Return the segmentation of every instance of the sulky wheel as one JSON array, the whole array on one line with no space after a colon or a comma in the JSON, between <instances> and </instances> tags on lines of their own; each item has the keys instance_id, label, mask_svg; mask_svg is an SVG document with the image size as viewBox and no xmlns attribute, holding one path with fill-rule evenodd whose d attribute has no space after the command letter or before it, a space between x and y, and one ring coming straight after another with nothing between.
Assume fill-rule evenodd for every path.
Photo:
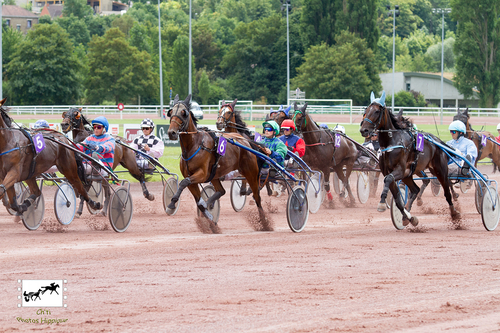
<instances>
[{"instance_id":1,"label":"sulky wheel","mask_svg":"<svg viewBox=\"0 0 500 333\"><path fill-rule=\"evenodd\" d=\"M431 189L434 196L439 196L441 189L441 185L437 179L432 179L431 182Z\"/></svg>"},{"instance_id":2,"label":"sulky wheel","mask_svg":"<svg viewBox=\"0 0 500 333\"><path fill-rule=\"evenodd\" d=\"M343 184L340 181L336 172L333 172L333 185L335 193L340 194L341 192L341 185L343 188Z\"/></svg>"},{"instance_id":3,"label":"sulky wheel","mask_svg":"<svg viewBox=\"0 0 500 333\"><path fill-rule=\"evenodd\" d=\"M18 205L21 205L22 203L21 199L24 191L27 187L26 186L23 182L19 182L14 184L15 195L15 199ZM10 203L8 201L8 196L5 194L3 198L2 198L4 206L6 207L7 211L10 215L14 215L17 213L10 207Z\"/></svg>"},{"instance_id":4,"label":"sulky wheel","mask_svg":"<svg viewBox=\"0 0 500 333\"><path fill-rule=\"evenodd\" d=\"M114 193L111 198L109 205L109 218L112 228L117 232L122 232L126 231L130 224L133 212L133 205L132 198L129 192L123 187L119 187Z\"/></svg>"},{"instance_id":5,"label":"sulky wheel","mask_svg":"<svg viewBox=\"0 0 500 333\"><path fill-rule=\"evenodd\" d=\"M88 194L89 198L93 200L94 202L98 202L101 203L101 208L103 204L104 191L102 185L100 181L92 181L90 189L88 190ZM103 209L97 210L96 210L90 207L89 203L87 201L87 208L89 212L93 215L100 213Z\"/></svg>"},{"instance_id":6,"label":"sulky wheel","mask_svg":"<svg viewBox=\"0 0 500 333\"><path fill-rule=\"evenodd\" d=\"M163 205L165 212L169 215L175 215L179 208L180 204L180 200L175 203L175 209L173 210L169 210L167 206L169 205L173 196L174 196L178 189L178 182L176 178L172 177L171 177L169 178L168 178L165 184L163 191Z\"/></svg>"},{"instance_id":7,"label":"sulky wheel","mask_svg":"<svg viewBox=\"0 0 500 333\"><path fill-rule=\"evenodd\" d=\"M368 174L364 172L360 172L358 173L357 186L357 192L358 200L363 204L367 202L370 195L370 180Z\"/></svg>"},{"instance_id":8,"label":"sulky wheel","mask_svg":"<svg viewBox=\"0 0 500 333\"><path fill-rule=\"evenodd\" d=\"M467 180L464 180L460 181L460 189L463 194L467 193L470 188L471 188L473 180L471 179Z\"/></svg>"},{"instance_id":9,"label":"sulky wheel","mask_svg":"<svg viewBox=\"0 0 500 333\"><path fill-rule=\"evenodd\" d=\"M37 230L41 224L43 220L45 207L43 194L41 192L41 195L35 199L35 200L22 215L22 221L25 227L29 230ZM30 193L29 188L26 188L23 192L21 199L21 203L29 197Z\"/></svg>"},{"instance_id":10,"label":"sulky wheel","mask_svg":"<svg viewBox=\"0 0 500 333\"><path fill-rule=\"evenodd\" d=\"M236 180L232 180L231 184L230 193L230 199L232 207L235 212L239 212L244 208L246 201L246 195L241 195L241 189L243 182L243 181L238 179Z\"/></svg>"},{"instance_id":11,"label":"sulky wheel","mask_svg":"<svg viewBox=\"0 0 500 333\"><path fill-rule=\"evenodd\" d=\"M500 215L499 196L495 186L490 185L486 188L483 194L481 209L482 210L481 215L483 224L486 230L491 231L495 230L498 225L500 219Z\"/></svg>"},{"instance_id":12,"label":"sulky wheel","mask_svg":"<svg viewBox=\"0 0 500 333\"><path fill-rule=\"evenodd\" d=\"M323 200L322 187L323 187L320 181L320 174L316 173L310 177L310 180L307 185L307 200L309 208L309 212L314 214L319 210Z\"/></svg>"},{"instance_id":13,"label":"sulky wheel","mask_svg":"<svg viewBox=\"0 0 500 333\"><path fill-rule=\"evenodd\" d=\"M482 210L481 205L482 207L483 197L484 195L487 190L487 186L481 181L476 181L475 194L475 203L476 209L480 215L481 213L482 215Z\"/></svg>"},{"instance_id":14,"label":"sulky wheel","mask_svg":"<svg viewBox=\"0 0 500 333\"><path fill-rule=\"evenodd\" d=\"M400 230L404 229L406 225L403 224L403 216L396 204L396 201L393 196L391 199L390 209L391 219L393 224L396 229ZM399 190L397 194L397 195L402 196L401 197L403 201L403 205L406 205L407 200L406 189L407 189L405 185L403 184L398 185Z\"/></svg>"},{"instance_id":15,"label":"sulky wheel","mask_svg":"<svg viewBox=\"0 0 500 333\"><path fill-rule=\"evenodd\" d=\"M216 224L218 221L220 213L220 202L218 198L213 204L212 207L208 207L208 212L213 216L213 220L212 222ZM215 189L211 184L201 188L201 196L206 203L210 197L216 193ZM197 211L198 216L204 216L198 208Z\"/></svg>"},{"instance_id":16,"label":"sulky wheel","mask_svg":"<svg viewBox=\"0 0 500 333\"><path fill-rule=\"evenodd\" d=\"M295 186L289 196L287 202L287 209L286 209L288 225L293 232L300 232L304 229L307 222L309 213L308 204L308 200L306 194L301 186Z\"/></svg>"},{"instance_id":17,"label":"sulky wheel","mask_svg":"<svg viewBox=\"0 0 500 333\"><path fill-rule=\"evenodd\" d=\"M63 182L59 186L55 194L54 199L54 210L57 221L63 225L69 225L73 220L75 216L77 205L75 192L73 188L69 183Z\"/></svg>"}]
</instances>

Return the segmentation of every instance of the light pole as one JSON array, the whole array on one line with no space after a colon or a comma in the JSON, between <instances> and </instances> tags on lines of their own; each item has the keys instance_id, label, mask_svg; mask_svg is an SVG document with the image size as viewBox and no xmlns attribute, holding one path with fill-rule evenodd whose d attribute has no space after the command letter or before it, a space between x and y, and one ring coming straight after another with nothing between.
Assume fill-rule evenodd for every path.
<instances>
[{"instance_id":1,"label":"light pole","mask_svg":"<svg viewBox=\"0 0 500 333\"><path fill-rule=\"evenodd\" d=\"M291 104L290 103L290 75L289 44L289 13L291 10L290 0L285 0L285 2L282 1L284 0L281 0L282 4L281 10L286 10L287 26L287 105Z\"/></svg>"},{"instance_id":2,"label":"light pole","mask_svg":"<svg viewBox=\"0 0 500 333\"><path fill-rule=\"evenodd\" d=\"M392 111L394 114L394 99L395 79L395 17L399 17L400 13L399 9L399 5L395 5L393 10L389 9L392 7L388 4L386 7L388 11L388 16L393 16L393 49L392 70L392 74L393 72L392 79Z\"/></svg>"},{"instance_id":3,"label":"light pole","mask_svg":"<svg viewBox=\"0 0 500 333\"><path fill-rule=\"evenodd\" d=\"M163 118L163 90L162 71L162 59L161 38L161 30L160 9L160 0L158 0L158 19L159 39L159 61L160 81L160 118Z\"/></svg>"},{"instance_id":4,"label":"light pole","mask_svg":"<svg viewBox=\"0 0 500 333\"><path fill-rule=\"evenodd\" d=\"M192 6L192 0L190 0L189 3L189 67L188 90L188 94L192 94L192 30L191 26Z\"/></svg>"},{"instance_id":5,"label":"light pole","mask_svg":"<svg viewBox=\"0 0 500 333\"><path fill-rule=\"evenodd\" d=\"M434 8L432 9L433 13L442 14L442 46L441 67L441 90L440 111L440 123L442 126L443 122L443 93L444 71L444 14L446 13L450 13L452 9L448 8Z\"/></svg>"}]
</instances>

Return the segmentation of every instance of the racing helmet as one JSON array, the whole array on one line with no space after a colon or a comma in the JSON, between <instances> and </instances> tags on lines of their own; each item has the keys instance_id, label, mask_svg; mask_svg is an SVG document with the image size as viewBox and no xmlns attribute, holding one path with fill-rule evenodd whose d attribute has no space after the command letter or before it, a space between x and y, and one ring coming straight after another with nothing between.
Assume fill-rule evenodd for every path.
<instances>
[{"instance_id":1,"label":"racing helmet","mask_svg":"<svg viewBox=\"0 0 500 333\"><path fill-rule=\"evenodd\" d=\"M294 124L293 120L289 119L287 119L282 122L281 128L290 128L294 130L296 130L295 124Z\"/></svg>"},{"instance_id":2,"label":"racing helmet","mask_svg":"<svg viewBox=\"0 0 500 333\"><path fill-rule=\"evenodd\" d=\"M103 125L106 131L107 132L108 132L109 126L109 124L107 120L104 116L100 116L92 120L92 125L96 124L100 124Z\"/></svg>"},{"instance_id":3,"label":"racing helmet","mask_svg":"<svg viewBox=\"0 0 500 333\"><path fill-rule=\"evenodd\" d=\"M153 121L149 118L145 118L141 123L141 130L144 127L146 127L154 129L155 126Z\"/></svg>"},{"instance_id":4,"label":"racing helmet","mask_svg":"<svg viewBox=\"0 0 500 333\"><path fill-rule=\"evenodd\" d=\"M454 130L464 133L462 134L466 134L466 129L465 125L462 121L456 120L449 125L449 129L450 131Z\"/></svg>"},{"instance_id":5,"label":"racing helmet","mask_svg":"<svg viewBox=\"0 0 500 333\"><path fill-rule=\"evenodd\" d=\"M33 128L36 129L45 128L49 128L49 125L47 121L42 119L36 121Z\"/></svg>"},{"instance_id":6,"label":"racing helmet","mask_svg":"<svg viewBox=\"0 0 500 333\"><path fill-rule=\"evenodd\" d=\"M500 130L500 123L499 123L496 128L498 129L496 130Z\"/></svg>"},{"instance_id":7,"label":"racing helmet","mask_svg":"<svg viewBox=\"0 0 500 333\"><path fill-rule=\"evenodd\" d=\"M345 134L345 127L341 125L336 125L336 128L335 126L334 130L342 133Z\"/></svg>"},{"instance_id":8,"label":"racing helmet","mask_svg":"<svg viewBox=\"0 0 500 333\"><path fill-rule=\"evenodd\" d=\"M265 121L262 125L264 129L266 126L267 125L273 128L276 136L277 135L278 135L280 131L280 126L273 120L269 120L271 121Z\"/></svg>"}]
</instances>

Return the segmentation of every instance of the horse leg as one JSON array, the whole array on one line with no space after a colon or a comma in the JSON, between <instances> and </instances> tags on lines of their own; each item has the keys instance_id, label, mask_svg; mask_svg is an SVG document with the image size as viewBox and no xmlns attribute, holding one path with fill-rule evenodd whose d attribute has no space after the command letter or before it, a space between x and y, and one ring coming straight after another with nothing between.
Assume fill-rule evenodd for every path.
<instances>
[{"instance_id":1,"label":"horse leg","mask_svg":"<svg viewBox=\"0 0 500 333\"><path fill-rule=\"evenodd\" d=\"M79 195L81 196L79 196L80 200L79 206L75 215L76 218L79 218L83 212L83 208L84 200L83 196Z\"/></svg>"},{"instance_id":2,"label":"horse leg","mask_svg":"<svg viewBox=\"0 0 500 333\"><path fill-rule=\"evenodd\" d=\"M381 194L381 198L379 203L377 207L377 211L382 212L383 212L387 209L386 204L387 193L388 193L390 185L391 184L393 183L395 179L393 174L391 173L384 177L384 186Z\"/></svg>"},{"instance_id":3,"label":"horse leg","mask_svg":"<svg viewBox=\"0 0 500 333\"><path fill-rule=\"evenodd\" d=\"M198 183L194 183L187 186L189 190L192 194L195 200L197 207L204 216L208 219L213 222L213 218L212 214L208 211L209 207L209 205L204 200L201 196L201 191L198 185ZM173 198L171 203L172 205L173 200Z\"/></svg>"},{"instance_id":4,"label":"horse leg","mask_svg":"<svg viewBox=\"0 0 500 333\"><path fill-rule=\"evenodd\" d=\"M349 181L352 170L353 163L346 164L344 188L347 189L351 205L352 204L356 203L354 202L356 201L351 189Z\"/></svg>"},{"instance_id":5,"label":"horse leg","mask_svg":"<svg viewBox=\"0 0 500 333\"><path fill-rule=\"evenodd\" d=\"M330 167L327 168L320 171L322 171L323 172L325 181L324 183L324 187L327 197L327 198L329 201L333 201L333 196L331 192L330 185Z\"/></svg>"},{"instance_id":6,"label":"horse leg","mask_svg":"<svg viewBox=\"0 0 500 333\"><path fill-rule=\"evenodd\" d=\"M409 211L411 211L411 208L413 203L420 191L420 189L416 184L411 176L404 179L403 178L403 182L409 187L410 192L407 204L405 208Z\"/></svg>"},{"instance_id":7,"label":"horse leg","mask_svg":"<svg viewBox=\"0 0 500 333\"><path fill-rule=\"evenodd\" d=\"M35 201L41 194L41 192L36 181L36 179L32 178L27 180L26 181L26 182L29 188L31 194L30 195L18 208L19 208L17 212L21 214L27 210Z\"/></svg>"},{"instance_id":8,"label":"horse leg","mask_svg":"<svg viewBox=\"0 0 500 333\"><path fill-rule=\"evenodd\" d=\"M214 202L224 195L226 192L221 183L219 179L214 179L213 178L212 183L216 191L207 201L207 205L209 209L212 209L213 207Z\"/></svg>"},{"instance_id":9,"label":"horse leg","mask_svg":"<svg viewBox=\"0 0 500 333\"><path fill-rule=\"evenodd\" d=\"M436 173L436 176L440 182L443 188L445 197L449 205L449 208L451 216L453 220L459 219L461 214L456 210L453 204L452 198L452 194L450 189L452 185L448 178L448 174Z\"/></svg>"},{"instance_id":10,"label":"horse leg","mask_svg":"<svg viewBox=\"0 0 500 333\"><path fill-rule=\"evenodd\" d=\"M416 226L418 224L418 220L410 214L410 212L405 208L402 196L400 195L400 191L395 181L393 181L389 186L393 196L396 206L400 211L402 215L402 218L403 226L407 226L410 222L414 225Z\"/></svg>"},{"instance_id":11,"label":"horse leg","mask_svg":"<svg viewBox=\"0 0 500 333\"><path fill-rule=\"evenodd\" d=\"M172 198L170 203L167 207L168 211L172 213L175 209L175 205L179 199L181 194L184 189L192 184L190 177L186 177L188 178L184 178L179 184L179 187L177 191ZM199 197L198 200L195 196L195 200L198 201ZM190 190L192 193L194 192Z\"/></svg>"},{"instance_id":12,"label":"horse leg","mask_svg":"<svg viewBox=\"0 0 500 333\"><path fill-rule=\"evenodd\" d=\"M422 196L427 186L430 184L431 180L429 179L422 179L423 183L417 196L417 206L422 206L423 204Z\"/></svg>"}]
</instances>

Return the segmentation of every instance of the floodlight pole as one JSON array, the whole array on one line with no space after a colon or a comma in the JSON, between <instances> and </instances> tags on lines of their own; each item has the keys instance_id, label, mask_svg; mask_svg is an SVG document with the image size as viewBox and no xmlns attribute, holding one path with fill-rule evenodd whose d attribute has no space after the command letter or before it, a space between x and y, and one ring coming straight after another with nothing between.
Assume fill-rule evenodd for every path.
<instances>
[{"instance_id":1,"label":"floodlight pole","mask_svg":"<svg viewBox=\"0 0 500 333\"><path fill-rule=\"evenodd\" d=\"M399 14L399 5L395 5L393 10L390 9L390 5L387 5L386 7L388 11L388 14L393 16L393 48L392 69L392 111L394 114L394 100L395 80L395 17L400 15Z\"/></svg>"},{"instance_id":2,"label":"floodlight pole","mask_svg":"<svg viewBox=\"0 0 500 333\"><path fill-rule=\"evenodd\" d=\"M290 65L289 46L289 9L288 11L290 4L288 0L286 4L287 24L287 105L290 105Z\"/></svg>"},{"instance_id":3,"label":"floodlight pole","mask_svg":"<svg viewBox=\"0 0 500 333\"><path fill-rule=\"evenodd\" d=\"M440 110L440 123L442 126L443 122L443 101L444 79L444 14L446 13L450 13L452 9L448 8L434 8L433 11L435 13L441 13L442 15L442 45L441 66L441 89Z\"/></svg>"},{"instance_id":4,"label":"floodlight pole","mask_svg":"<svg viewBox=\"0 0 500 333\"><path fill-rule=\"evenodd\" d=\"M192 10L192 0L190 0L189 3L189 71L188 86L189 84L188 90L188 92L191 96L192 92L192 26L191 22Z\"/></svg>"},{"instance_id":5,"label":"floodlight pole","mask_svg":"<svg viewBox=\"0 0 500 333\"><path fill-rule=\"evenodd\" d=\"M160 81L160 118L163 118L163 89L162 70L162 59L161 38L161 30L160 9L160 0L158 0L158 19L159 39L159 61Z\"/></svg>"}]
</instances>

